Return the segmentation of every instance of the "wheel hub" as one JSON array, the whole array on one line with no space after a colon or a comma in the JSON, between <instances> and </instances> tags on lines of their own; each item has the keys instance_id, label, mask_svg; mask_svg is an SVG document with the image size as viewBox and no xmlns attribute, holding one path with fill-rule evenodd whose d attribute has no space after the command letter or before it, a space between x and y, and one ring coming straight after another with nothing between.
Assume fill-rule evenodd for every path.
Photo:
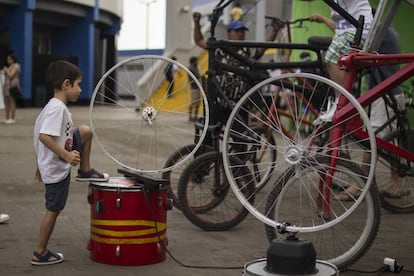
<instances>
[{"instance_id":1,"label":"wheel hub","mask_svg":"<svg viewBox=\"0 0 414 276\"><path fill-rule=\"evenodd\" d=\"M149 123L150 124L152 124L152 120L153 122L156 118L157 112L155 108L151 106L149 106L144 108L142 113L143 119Z\"/></svg>"},{"instance_id":2,"label":"wheel hub","mask_svg":"<svg viewBox=\"0 0 414 276\"><path fill-rule=\"evenodd\" d=\"M303 149L299 146L295 145L296 146L289 146L285 151L285 160L290 164L296 164L300 162L303 158L304 153Z\"/></svg>"}]
</instances>

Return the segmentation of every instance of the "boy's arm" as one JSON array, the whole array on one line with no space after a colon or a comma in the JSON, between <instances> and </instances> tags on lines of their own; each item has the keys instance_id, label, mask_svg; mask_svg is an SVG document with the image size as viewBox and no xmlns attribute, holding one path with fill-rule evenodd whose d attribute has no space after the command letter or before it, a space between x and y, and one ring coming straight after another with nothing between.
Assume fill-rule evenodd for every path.
<instances>
[{"instance_id":1,"label":"boy's arm","mask_svg":"<svg viewBox=\"0 0 414 276\"><path fill-rule=\"evenodd\" d=\"M52 136L46 134L40 133L39 136L39 140L49 149L56 154L61 158L72 165L72 166L76 166L79 164L80 160L80 154L78 151L74 150L70 151L70 152L61 147L54 139Z\"/></svg>"}]
</instances>

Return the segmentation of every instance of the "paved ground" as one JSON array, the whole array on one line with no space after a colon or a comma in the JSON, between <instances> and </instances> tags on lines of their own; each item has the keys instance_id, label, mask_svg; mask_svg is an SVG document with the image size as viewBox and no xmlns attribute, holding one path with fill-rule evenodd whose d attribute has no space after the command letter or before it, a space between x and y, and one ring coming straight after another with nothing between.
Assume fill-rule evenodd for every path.
<instances>
[{"instance_id":1,"label":"paved ground","mask_svg":"<svg viewBox=\"0 0 414 276\"><path fill-rule=\"evenodd\" d=\"M73 181L67 207L58 219L49 247L65 254L65 262L59 265L43 267L31 267L30 260L37 239L39 224L44 212L43 197L43 185L34 182L34 158L32 136L33 122L40 110L36 107L17 110L17 124L13 125L0 124L0 212L10 213L11 217L8 223L0 225L0 275L94 275L169 275L173 276L190 275L217 275L230 276L242 274L244 264L262 257L266 254L267 244L263 225L250 215L238 227L226 232L205 232L192 225L178 210L168 211L167 228L168 248L170 252L165 261L151 265L133 266L122 266L101 264L90 259L90 253L87 249L90 233L90 206L87 201L88 185ZM382 222L379 234L370 250L352 269L364 271L372 271L381 267L384 257L394 258L408 269L414 272L414 214L397 215L383 211ZM117 166L96 147L93 150L93 166L117 176ZM88 123L87 107L72 107L73 117L75 124ZM349 271L340 275L369 275L369 274ZM414 275L413 273L403 271L403 275ZM191 266L206 267L204 268L195 268ZM0 114L0 120L5 118Z\"/></svg>"}]
</instances>

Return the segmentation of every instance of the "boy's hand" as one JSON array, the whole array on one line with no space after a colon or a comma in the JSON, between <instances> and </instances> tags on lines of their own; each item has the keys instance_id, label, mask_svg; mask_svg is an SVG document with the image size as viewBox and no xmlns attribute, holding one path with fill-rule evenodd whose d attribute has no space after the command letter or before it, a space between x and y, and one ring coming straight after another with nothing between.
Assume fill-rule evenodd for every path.
<instances>
[{"instance_id":1,"label":"boy's hand","mask_svg":"<svg viewBox=\"0 0 414 276\"><path fill-rule=\"evenodd\" d=\"M35 180L38 182L42 182L42 180L40 172L38 168L36 168L35 175Z\"/></svg>"},{"instance_id":2,"label":"boy's hand","mask_svg":"<svg viewBox=\"0 0 414 276\"><path fill-rule=\"evenodd\" d=\"M77 166L80 162L80 153L77 151L75 150L71 150L73 151L68 152L65 157L65 161L69 163L73 166Z\"/></svg>"}]
</instances>

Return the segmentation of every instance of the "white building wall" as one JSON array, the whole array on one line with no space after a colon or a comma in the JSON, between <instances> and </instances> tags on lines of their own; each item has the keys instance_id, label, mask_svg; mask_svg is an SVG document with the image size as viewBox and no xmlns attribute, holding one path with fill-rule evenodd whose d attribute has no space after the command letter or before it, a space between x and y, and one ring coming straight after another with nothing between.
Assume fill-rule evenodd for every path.
<instances>
[{"instance_id":1,"label":"white building wall","mask_svg":"<svg viewBox=\"0 0 414 276\"><path fill-rule=\"evenodd\" d=\"M191 50L193 48L192 37L192 0L177 0L171 1L166 0L166 30L165 51L166 55L177 55L176 53L178 52Z\"/></svg>"},{"instance_id":2,"label":"white building wall","mask_svg":"<svg viewBox=\"0 0 414 276\"><path fill-rule=\"evenodd\" d=\"M193 43L193 26L192 13L196 11L200 12L203 16L201 23L204 27L203 29L206 39L210 35L209 28L208 16L213 10L218 1L166 0L166 37L165 56L177 56L179 62L186 64L190 56L199 54L202 50ZM263 0L259 1L253 0L239 0L242 8L247 11L243 19L250 30L247 34L246 39L251 40L264 41L266 36L266 27L265 15L274 16L285 20L290 19L291 9L291 0ZM219 39L226 39L226 26L230 20L229 15L232 5L229 5L223 12L222 18L216 28L215 36Z\"/></svg>"}]
</instances>

